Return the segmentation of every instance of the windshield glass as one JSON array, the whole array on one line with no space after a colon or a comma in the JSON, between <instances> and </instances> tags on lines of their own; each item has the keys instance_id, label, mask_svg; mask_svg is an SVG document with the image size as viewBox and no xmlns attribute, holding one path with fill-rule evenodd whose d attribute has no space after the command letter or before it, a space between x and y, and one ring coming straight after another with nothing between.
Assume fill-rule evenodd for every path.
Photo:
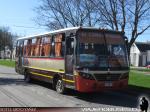
<instances>
[{"instance_id":1,"label":"windshield glass","mask_svg":"<svg viewBox=\"0 0 150 112\"><path fill-rule=\"evenodd\" d=\"M127 56L127 52L124 40L122 37L122 35L114 34L105 34L106 38L107 45L109 53L109 57L108 59L110 68L111 67L127 67L128 65Z\"/></svg>"},{"instance_id":2,"label":"windshield glass","mask_svg":"<svg viewBox=\"0 0 150 112\"><path fill-rule=\"evenodd\" d=\"M97 68L102 67L120 67L127 66L126 53L126 48L124 44L124 42L121 36L119 36L113 35L114 37L112 38L112 34L110 35L105 35L101 33L102 32L95 31L87 32L83 31L79 33L78 38L79 42L78 45L77 62L78 66L83 67L93 67Z\"/></svg>"}]
</instances>

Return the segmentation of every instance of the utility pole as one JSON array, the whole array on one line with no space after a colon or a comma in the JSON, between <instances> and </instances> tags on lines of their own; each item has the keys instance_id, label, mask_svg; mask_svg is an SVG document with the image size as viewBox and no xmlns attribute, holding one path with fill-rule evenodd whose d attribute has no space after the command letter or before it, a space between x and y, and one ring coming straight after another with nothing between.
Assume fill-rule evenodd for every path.
<instances>
[{"instance_id":1,"label":"utility pole","mask_svg":"<svg viewBox=\"0 0 150 112\"><path fill-rule=\"evenodd\" d=\"M6 57L5 58L5 53L6 41L6 36L4 31L3 35L4 39L4 60Z\"/></svg>"}]
</instances>

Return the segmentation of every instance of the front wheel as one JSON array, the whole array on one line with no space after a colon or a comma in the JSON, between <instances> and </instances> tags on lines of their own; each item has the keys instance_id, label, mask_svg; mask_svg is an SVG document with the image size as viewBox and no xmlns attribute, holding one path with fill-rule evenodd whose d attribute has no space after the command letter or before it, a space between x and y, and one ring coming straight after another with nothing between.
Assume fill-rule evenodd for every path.
<instances>
[{"instance_id":1,"label":"front wheel","mask_svg":"<svg viewBox=\"0 0 150 112\"><path fill-rule=\"evenodd\" d=\"M29 83L30 81L31 83L31 78L29 74L26 72L25 71L24 78L25 82Z\"/></svg>"},{"instance_id":2,"label":"front wheel","mask_svg":"<svg viewBox=\"0 0 150 112\"><path fill-rule=\"evenodd\" d=\"M58 79L56 82L56 84L55 88L57 92L61 94L65 93L65 89L63 80L62 79Z\"/></svg>"}]
</instances>

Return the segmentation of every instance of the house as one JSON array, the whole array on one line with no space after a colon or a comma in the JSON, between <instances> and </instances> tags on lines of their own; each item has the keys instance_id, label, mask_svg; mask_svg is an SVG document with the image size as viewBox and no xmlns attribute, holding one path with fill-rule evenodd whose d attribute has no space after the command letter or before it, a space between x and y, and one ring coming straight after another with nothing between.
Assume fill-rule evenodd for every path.
<instances>
[{"instance_id":1,"label":"house","mask_svg":"<svg viewBox=\"0 0 150 112\"><path fill-rule=\"evenodd\" d=\"M12 52L12 59L15 60L16 48L17 47L15 47Z\"/></svg>"},{"instance_id":2,"label":"house","mask_svg":"<svg viewBox=\"0 0 150 112\"><path fill-rule=\"evenodd\" d=\"M150 64L150 42L135 42L132 46L130 52L130 61L131 65L136 66L146 66L149 62Z\"/></svg>"},{"instance_id":3,"label":"house","mask_svg":"<svg viewBox=\"0 0 150 112\"><path fill-rule=\"evenodd\" d=\"M7 58L5 59L10 59L11 57L11 51L8 47L7 45L5 48L5 51L3 50L0 51L0 58L2 59Z\"/></svg>"}]
</instances>

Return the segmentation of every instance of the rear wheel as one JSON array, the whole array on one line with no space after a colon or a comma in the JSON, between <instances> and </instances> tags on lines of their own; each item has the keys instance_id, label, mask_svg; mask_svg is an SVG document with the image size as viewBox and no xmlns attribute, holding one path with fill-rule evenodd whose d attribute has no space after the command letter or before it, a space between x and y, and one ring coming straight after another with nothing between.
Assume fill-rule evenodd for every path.
<instances>
[{"instance_id":1,"label":"rear wheel","mask_svg":"<svg viewBox=\"0 0 150 112\"><path fill-rule=\"evenodd\" d=\"M59 78L60 79L57 79L55 87L56 91L61 94L65 93L65 89L63 80Z\"/></svg>"}]
</instances>

